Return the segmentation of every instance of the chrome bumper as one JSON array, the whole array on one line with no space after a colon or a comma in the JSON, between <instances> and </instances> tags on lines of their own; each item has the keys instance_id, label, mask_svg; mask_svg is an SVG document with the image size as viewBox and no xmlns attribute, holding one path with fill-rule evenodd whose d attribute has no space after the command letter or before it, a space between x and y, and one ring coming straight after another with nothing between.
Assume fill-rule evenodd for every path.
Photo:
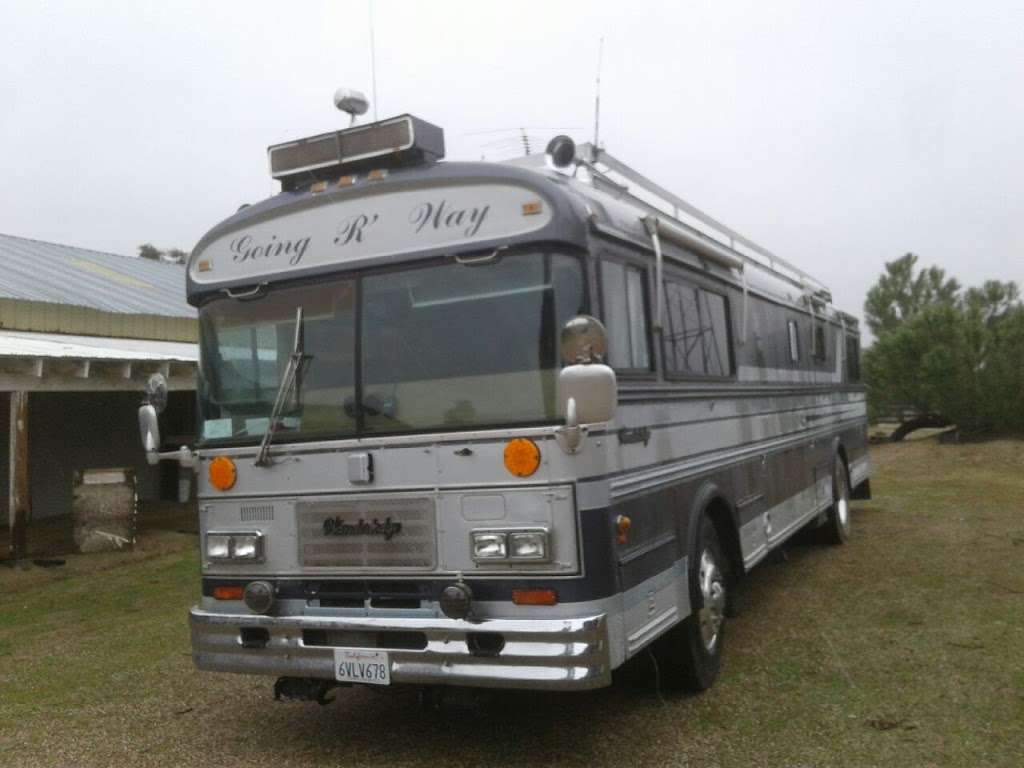
<instances>
[{"instance_id":1,"label":"chrome bumper","mask_svg":"<svg viewBox=\"0 0 1024 768\"><path fill-rule=\"evenodd\" d=\"M576 690L602 687L612 682L606 616L559 619L509 619L487 620L478 623L444 618L413 618L270 616L222 614L194 608L190 612L193 658L197 667L204 670L290 677L334 678L333 647L306 645L303 641L304 630L343 631L373 633L384 631L417 632L426 636L426 647L421 650L383 648L389 655L392 683L534 689ZM505 645L497 655L473 654L467 641L467 633L499 633ZM242 646L241 628L264 628L270 633L266 647L250 648Z\"/></svg>"}]
</instances>

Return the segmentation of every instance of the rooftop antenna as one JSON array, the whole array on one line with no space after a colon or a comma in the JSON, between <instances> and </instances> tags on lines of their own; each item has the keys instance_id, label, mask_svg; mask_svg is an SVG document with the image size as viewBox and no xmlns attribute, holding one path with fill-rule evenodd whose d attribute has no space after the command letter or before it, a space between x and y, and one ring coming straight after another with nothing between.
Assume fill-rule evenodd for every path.
<instances>
[{"instance_id":1,"label":"rooftop antenna","mask_svg":"<svg viewBox=\"0 0 1024 768\"><path fill-rule=\"evenodd\" d=\"M375 55L375 39L373 15L373 0L369 0L369 16L370 38L371 60L372 96L374 122L377 122L377 91L376 78Z\"/></svg>"},{"instance_id":2,"label":"rooftop antenna","mask_svg":"<svg viewBox=\"0 0 1024 768\"><path fill-rule=\"evenodd\" d=\"M366 113L369 106L365 95L359 91L352 89L340 88L335 91L333 98L334 103L337 109L350 115L350 120L349 127L354 125L358 116Z\"/></svg>"},{"instance_id":3,"label":"rooftop antenna","mask_svg":"<svg viewBox=\"0 0 1024 768\"><path fill-rule=\"evenodd\" d=\"M594 126L593 155L592 160L596 161L599 148L599 134L600 100L601 72L602 63L604 36L599 39L599 45L597 71L595 89L595 109Z\"/></svg>"}]
</instances>

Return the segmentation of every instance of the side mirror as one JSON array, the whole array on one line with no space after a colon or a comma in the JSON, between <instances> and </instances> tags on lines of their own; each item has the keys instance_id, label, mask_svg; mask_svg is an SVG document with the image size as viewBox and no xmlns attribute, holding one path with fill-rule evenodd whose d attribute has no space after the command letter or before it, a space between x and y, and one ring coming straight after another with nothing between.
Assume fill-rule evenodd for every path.
<instances>
[{"instance_id":1,"label":"side mirror","mask_svg":"<svg viewBox=\"0 0 1024 768\"><path fill-rule=\"evenodd\" d=\"M154 373L147 379L145 390L145 402L154 407L157 414L162 413L166 408L168 401L168 386L165 377L160 373Z\"/></svg>"},{"instance_id":2,"label":"side mirror","mask_svg":"<svg viewBox=\"0 0 1024 768\"><path fill-rule=\"evenodd\" d=\"M607 350L607 333L602 323L594 317L586 315L578 315L570 320L564 325L560 334L560 352L563 363L567 365L595 363L600 363L604 362Z\"/></svg>"},{"instance_id":3,"label":"side mirror","mask_svg":"<svg viewBox=\"0 0 1024 768\"><path fill-rule=\"evenodd\" d=\"M160 438L157 409L152 405L147 403L139 407L138 415L141 438L147 461L151 465L156 465L160 460L159 450L160 444Z\"/></svg>"},{"instance_id":4,"label":"side mirror","mask_svg":"<svg viewBox=\"0 0 1024 768\"><path fill-rule=\"evenodd\" d=\"M574 318L565 325L560 336L561 356L566 365L558 376L558 399L560 414L566 418L566 424L556 434L563 449L574 454L582 444L585 432L583 425L610 421L614 416L617 403L617 382L615 372L604 363L607 346L607 337L603 325L593 317L582 315Z\"/></svg>"},{"instance_id":5,"label":"side mirror","mask_svg":"<svg viewBox=\"0 0 1024 768\"><path fill-rule=\"evenodd\" d=\"M610 421L614 416L617 403L617 383L614 371L606 365L598 363L569 365L561 370L558 380L558 386L560 413L566 417L566 425L569 427Z\"/></svg>"}]
</instances>

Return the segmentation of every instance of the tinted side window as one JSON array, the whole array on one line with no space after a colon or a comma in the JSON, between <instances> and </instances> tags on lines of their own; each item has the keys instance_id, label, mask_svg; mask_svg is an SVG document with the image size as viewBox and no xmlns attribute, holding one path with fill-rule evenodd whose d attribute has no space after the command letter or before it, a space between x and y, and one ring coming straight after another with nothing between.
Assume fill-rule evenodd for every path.
<instances>
[{"instance_id":1,"label":"tinted side window","mask_svg":"<svg viewBox=\"0 0 1024 768\"><path fill-rule=\"evenodd\" d=\"M789 354L791 362L799 362L800 358L800 354L799 337L797 325L795 321L791 320L787 322L789 342Z\"/></svg>"},{"instance_id":2,"label":"tinted side window","mask_svg":"<svg viewBox=\"0 0 1024 768\"><path fill-rule=\"evenodd\" d=\"M666 345L665 359L666 371L671 374L707 376L727 376L731 374L730 339L725 297L681 282L669 281L665 283L666 313L665 341Z\"/></svg>"},{"instance_id":3,"label":"tinted side window","mask_svg":"<svg viewBox=\"0 0 1024 768\"><path fill-rule=\"evenodd\" d=\"M826 338L825 325L820 322L815 322L813 330L813 348L812 355L815 361L823 362L827 359L826 344Z\"/></svg>"},{"instance_id":4,"label":"tinted side window","mask_svg":"<svg viewBox=\"0 0 1024 768\"><path fill-rule=\"evenodd\" d=\"M644 304L643 273L640 269L628 267L626 271L626 280L628 311L630 323L630 342L632 367L646 370L650 368L646 315Z\"/></svg>"},{"instance_id":5,"label":"tinted side window","mask_svg":"<svg viewBox=\"0 0 1024 768\"><path fill-rule=\"evenodd\" d=\"M859 337L852 335L847 335L846 340L846 356L847 376L848 382L860 382L859 346Z\"/></svg>"},{"instance_id":6,"label":"tinted side window","mask_svg":"<svg viewBox=\"0 0 1024 768\"><path fill-rule=\"evenodd\" d=\"M700 291L702 326L707 364L707 374L715 376L727 376L731 374L731 368L729 350L729 334L725 300L723 296L705 291Z\"/></svg>"},{"instance_id":7,"label":"tinted side window","mask_svg":"<svg viewBox=\"0 0 1024 768\"><path fill-rule=\"evenodd\" d=\"M668 326L665 330L666 351L666 368L672 373L703 375L705 369L704 345L701 330L697 288L681 283L666 282L666 298Z\"/></svg>"},{"instance_id":8,"label":"tinted side window","mask_svg":"<svg viewBox=\"0 0 1024 768\"><path fill-rule=\"evenodd\" d=\"M613 368L631 370L649 370L650 364L643 284L644 272L638 268L607 261L601 263L602 298L604 319L609 335L609 363Z\"/></svg>"}]
</instances>

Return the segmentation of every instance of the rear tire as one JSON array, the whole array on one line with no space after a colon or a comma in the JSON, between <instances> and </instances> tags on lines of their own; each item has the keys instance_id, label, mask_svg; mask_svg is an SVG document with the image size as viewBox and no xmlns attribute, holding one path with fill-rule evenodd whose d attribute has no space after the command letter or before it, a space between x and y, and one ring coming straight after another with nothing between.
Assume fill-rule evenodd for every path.
<instances>
[{"instance_id":1,"label":"rear tire","mask_svg":"<svg viewBox=\"0 0 1024 768\"><path fill-rule=\"evenodd\" d=\"M818 538L821 543L834 546L845 544L849 539L851 530L850 507L850 487L848 475L845 464L840 456L835 457L832 473L833 504L828 511L826 522L818 531Z\"/></svg>"},{"instance_id":2,"label":"rear tire","mask_svg":"<svg viewBox=\"0 0 1024 768\"><path fill-rule=\"evenodd\" d=\"M728 599L728 562L725 557L714 524L704 515L694 551L689 554L688 581L692 614L654 641L652 649L662 684L667 689L700 692L711 687L719 674L725 634L725 618Z\"/></svg>"}]
</instances>

